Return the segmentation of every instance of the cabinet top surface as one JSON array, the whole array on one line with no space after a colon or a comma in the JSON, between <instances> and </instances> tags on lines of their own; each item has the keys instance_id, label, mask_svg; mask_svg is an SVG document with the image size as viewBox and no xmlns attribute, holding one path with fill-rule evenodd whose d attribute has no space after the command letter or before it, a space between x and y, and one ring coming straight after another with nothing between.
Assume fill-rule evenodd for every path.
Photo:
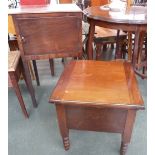
<instances>
[{"instance_id":1,"label":"cabinet top surface","mask_svg":"<svg viewBox=\"0 0 155 155\"><path fill-rule=\"evenodd\" d=\"M142 98L140 93L135 75L131 65L129 62L121 61L107 61L109 62L98 61L84 60L86 61L79 60L81 61L72 61L67 65L50 97L49 101L58 104L82 105L87 106L100 106L111 107L136 108L143 109L144 107Z\"/></svg>"},{"instance_id":2,"label":"cabinet top surface","mask_svg":"<svg viewBox=\"0 0 155 155\"><path fill-rule=\"evenodd\" d=\"M53 5L49 4L48 5L32 6L21 6L17 8L13 9L9 9L8 12L9 15L18 14L33 13L47 13L62 12L82 12L80 8L75 4L51 4Z\"/></svg>"}]
</instances>

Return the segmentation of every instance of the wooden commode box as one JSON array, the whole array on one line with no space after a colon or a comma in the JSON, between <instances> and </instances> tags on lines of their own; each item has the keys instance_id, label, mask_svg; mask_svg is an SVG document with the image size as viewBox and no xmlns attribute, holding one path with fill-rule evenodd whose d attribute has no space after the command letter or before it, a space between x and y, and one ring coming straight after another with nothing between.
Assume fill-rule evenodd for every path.
<instances>
[{"instance_id":1,"label":"wooden commode box","mask_svg":"<svg viewBox=\"0 0 155 155\"><path fill-rule=\"evenodd\" d=\"M130 63L125 61L97 61L89 60L85 61L81 60L82 61L72 61L67 65L50 97L49 102L56 104L57 115L60 131L63 141L65 149L68 150L69 148L69 129L107 132L118 133L122 134L122 140L120 152L121 155L124 155L131 137L134 122L137 110L144 109L143 101L139 91L137 81L132 67Z\"/></svg>"}]
</instances>

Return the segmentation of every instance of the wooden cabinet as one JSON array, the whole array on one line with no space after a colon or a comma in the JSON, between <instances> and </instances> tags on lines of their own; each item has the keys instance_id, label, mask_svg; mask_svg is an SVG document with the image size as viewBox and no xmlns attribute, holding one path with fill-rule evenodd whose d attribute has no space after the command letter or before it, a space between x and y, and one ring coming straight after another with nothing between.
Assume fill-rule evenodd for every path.
<instances>
[{"instance_id":1,"label":"wooden cabinet","mask_svg":"<svg viewBox=\"0 0 155 155\"><path fill-rule=\"evenodd\" d=\"M17 34L17 38L20 45L20 51L26 56L31 56L31 59L40 59L42 55L43 57L41 58L56 57L77 56L82 53L82 13L80 9L74 4L59 4L61 5L57 5L37 8L23 8L18 12L14 14L12 14Z\"/></svg>"},{"instance_id":2,"label":"wooden cabinet","mask_svg":"<svg viewBox=\"0 0 155 155\"><path fill-rule=\"evenodd\" d=\"M67 65L50 97L49 101L56 105L57 116L61 135L63 140L65 150L68 150L70 146L69 137L69 129L83 130L94 131L107 132L120 133L122 136L122 141L120 151L120 155L126 155L127 147L130 142L133 126L137 110L144 109L144 105L143 102L132 66L129 62L123 61L113 61L109 62L99 61L84 60L82 61L72 61Z\"/></svg>"},{"instance_id":3,"label":"wooden cabinet","mask_svg":"<svg viewBox=\"0 0 155 155\"><path fill-rule=\"evenodd\" d=\"M26 6L20 7L16 9L10 9L8 14L12 15L15 28L20 51L26 74L26 76L30 90L33 103L34 107L37 107L37 103L35 97L34 90L32 84L30 75L28 67L28 61L31 60L50 59L54 58L73 57L78 57L82 56L82 12L80 8L75 4L54 4L56 5L32 6Z\"/></svg>"}]
</instances>

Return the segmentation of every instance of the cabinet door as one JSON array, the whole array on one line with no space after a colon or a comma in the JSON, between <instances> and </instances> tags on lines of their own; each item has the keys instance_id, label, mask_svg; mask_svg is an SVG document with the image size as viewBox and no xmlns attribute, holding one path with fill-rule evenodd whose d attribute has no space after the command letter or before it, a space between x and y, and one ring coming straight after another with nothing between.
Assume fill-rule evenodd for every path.
<instances>
[{"instance_id":1,"label":"cabinet door","mask_svg":"<svg viewBox=\"0 0 155 155\"><path fill-rule=\"evenodd\" d=\"M58 14L50 16L49 14L41 15L34 16L32 15L28 17L25 14L23 18L20 14L15 20L19 31L18 37L20 38L23 49L25 55L35 55L52 54L56 54L56 57L64 55L74 55L75 53L82 52L82 19L81 21L82 16L78 17L69 15L70 16L58 16Z\"/></svg>"}]
</instances>

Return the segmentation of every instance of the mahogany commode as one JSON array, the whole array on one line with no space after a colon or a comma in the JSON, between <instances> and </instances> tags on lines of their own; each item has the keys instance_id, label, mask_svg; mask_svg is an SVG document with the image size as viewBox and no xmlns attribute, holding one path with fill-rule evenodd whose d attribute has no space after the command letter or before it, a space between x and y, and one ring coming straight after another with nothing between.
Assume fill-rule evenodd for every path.
<instances>
[{"instance_id":1,"label":"mahogany commode","mask_svg":"<svg viewBox=\"0 0 155 155\"><path fill-rule=\"evenodd\" d=\"M137 110L144 109L143 101L139 91L135 74L130 63L125 61L112 61L108 62L88 60L84 61L82 60L80 61L72 61L67 65L50 97L49 102L54 103L56 107L57 115L60 131L63 141L65 150L68 150L70 145L69 140L69 129L96 131L111 132L118 133L122 134L121 155L125 154L127 146L130 141L133 126Z\"/></svg>"}]
</instances>

